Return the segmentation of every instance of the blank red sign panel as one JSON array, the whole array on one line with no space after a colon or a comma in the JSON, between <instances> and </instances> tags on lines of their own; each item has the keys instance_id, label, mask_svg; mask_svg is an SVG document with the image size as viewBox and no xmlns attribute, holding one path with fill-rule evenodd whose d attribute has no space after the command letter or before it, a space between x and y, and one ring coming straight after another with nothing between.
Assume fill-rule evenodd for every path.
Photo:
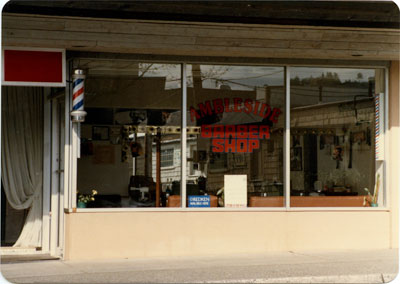
<instances>
[{"instance_id":1,"label":"blank red sign panel","mask_svg":"<svg viewBox=\"0 0 400 284\"><path fill-rule=\"evenodd\" d=\"M4 50L4 81L9 82L32 82L55 83L63 83L63 78L62 66L63 60L63 53L60 51L38 51L16 50Z\"/></svg>"}]
</instances>

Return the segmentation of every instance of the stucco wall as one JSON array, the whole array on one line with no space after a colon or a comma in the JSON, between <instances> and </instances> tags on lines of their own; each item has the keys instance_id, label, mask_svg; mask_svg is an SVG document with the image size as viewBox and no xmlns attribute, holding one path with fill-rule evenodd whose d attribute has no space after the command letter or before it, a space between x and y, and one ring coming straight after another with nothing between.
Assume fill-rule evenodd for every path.
<instances>
[{"instance_id":1,"label":"stucco wall","mask_svg":"<svg viewBox=\"0 0 400 284\"><path fill-rule=\"evenodd\" d=\"M305 250L326 249L381 249L390 248L390 231L389 212L382 211L376 212L332 212L125 212L103 213L72 213L66 215L66 244L65 259L88 259L167 256L202 255L239 253L256 253L272 251Z\"/></svg>"}]
</instances>

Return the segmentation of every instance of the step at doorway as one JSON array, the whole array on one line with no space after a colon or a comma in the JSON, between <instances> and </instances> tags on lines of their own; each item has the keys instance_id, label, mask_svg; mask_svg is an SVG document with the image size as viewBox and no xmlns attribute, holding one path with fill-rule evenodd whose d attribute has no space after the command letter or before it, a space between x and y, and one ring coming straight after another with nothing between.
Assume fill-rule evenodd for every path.
<instances>
[{"instance_id":1,"label":"step at doorway","mask_svg":"<svg viewBox=\"0 0 400 284\"><path fill-rule=\"evenodd\" d=\"M19 253L21 254L13 253L15 254L5 254L1 253L0 261L2 264L11 263L25 262L38 261L57 260L61 259L58 257L54 257L47 253L43 253L39 252L34 253L30 252L23 254L23 250L22 249ZM2 250L3 252L3 247Z\"/></svg>"}]
</instances>

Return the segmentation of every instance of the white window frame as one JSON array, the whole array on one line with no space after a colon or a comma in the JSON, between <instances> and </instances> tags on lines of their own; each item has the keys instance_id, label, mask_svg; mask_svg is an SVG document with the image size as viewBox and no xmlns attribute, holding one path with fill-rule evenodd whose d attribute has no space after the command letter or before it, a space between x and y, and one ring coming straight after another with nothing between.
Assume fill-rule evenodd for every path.
<instances>
[{"instance_id":1,"label":"white window frame","mask_svg":"<svg viewBox=\"0 0 400 284\"><path fill-rule=\"evenodd\" d=\"M175 166L174 161L174 155L175 153L174 148L167 148L165 149L161 149L161 168L165 169L169 169L174 167ZM172 151L172 158L171 160L172 164L170 165L164 165L163 167L162 163L163 165L163 159L165 163L165 152L167 151ZM164 153L164 158L163 155L163 151ZM169 163L169 160L168 161Z\"/></svg>"},{"instance_id":2,"label":"white window frame","mask_svg":"<svg viewBox=\"0 0 400 284\"><path fill-rule=\"evenodd\" d=\"M291 67L339 68L380 69L385 70L384 117L384 126L383 135L387 134L388 128L389 68L380 64L374 65L362 64L358 65L328 64L294 64L272 64L264 63L260 64L248 63L218 63L204 62L204 64L217 64L239 66L245 66L249 65L260 66L275 66L284 68L285 96L285 116L284 145L284 196L285 204L281 207L258 207L236 208L190 208L186 207L186 202L181 202L181 207L169 208L80 208L76 208L76 189L77 173L76 169L77 157L77 144L79 140L76 136L77 131L71 122L66 122L66 133L69 125L71 125L69 135L71 132L72 148L66 147L66 163L71 166L70 173L69 200L65 200L65 212L80 212L84 213L101 212L130 212L134 211L149 212L169 212L173 211L210 212L250 212L255 211L274 212L278 211L283 212L319 211L330 212L363 211L389 211L389 198L390 194L387 191L387 155L383 163L383 175L382 179L383 203L380 207L290 207L290 75ZM181 121L181 153L186 153L187 149L187 71L186 65L192 63L188 61L171 61L165 63L172 64L181 64L181 82L182 104L181 108L182 112ZM182 200L186 200L187 160L184 156L181 156L181 196ZM66 102L71 102L71 96L70 92L66 91ZM388 139L384 139L384 149L387 153L388 145ZM67 90L69 89L69 84L67 84ZM66 103L66 108L70 107Z\"/></svg>"}]
</instances>

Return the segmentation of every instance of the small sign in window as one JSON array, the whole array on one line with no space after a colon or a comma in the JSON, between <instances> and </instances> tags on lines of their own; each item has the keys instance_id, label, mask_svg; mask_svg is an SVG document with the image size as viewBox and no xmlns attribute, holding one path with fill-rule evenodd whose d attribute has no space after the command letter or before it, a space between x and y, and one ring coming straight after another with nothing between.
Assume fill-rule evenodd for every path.
<instances>
[{"instance_id":1,"label":"small sign in window","mask_svg":"<svg viewBox=\"0 0 400 284\"><path fill-rule=\"evenodd\" d=\"M210 196L206 195L195 195L191 196L188 196L188 207L210 207Z\"/></svg>"}]
</instances>

